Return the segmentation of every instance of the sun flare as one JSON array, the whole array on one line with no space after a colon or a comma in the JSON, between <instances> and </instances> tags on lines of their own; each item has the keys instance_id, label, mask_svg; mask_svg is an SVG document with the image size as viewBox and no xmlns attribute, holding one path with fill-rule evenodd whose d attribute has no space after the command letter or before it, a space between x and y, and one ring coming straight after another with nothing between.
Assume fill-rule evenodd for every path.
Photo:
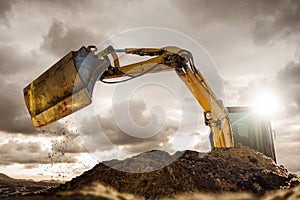
<instances>
[{"instance_id":1,"label":"sun flare","mask_svg":"<svg viewBox=\"0 0 300 200\"><path fill-rule=\"evenodd\" d=\"M274 93L270 91L266 91L257 95L253 101L253 104L255 108L256 112L257 112L265 116L269 116L273 114L278 110L279 102L278 96Z\"/></svg>"}]
</instances>

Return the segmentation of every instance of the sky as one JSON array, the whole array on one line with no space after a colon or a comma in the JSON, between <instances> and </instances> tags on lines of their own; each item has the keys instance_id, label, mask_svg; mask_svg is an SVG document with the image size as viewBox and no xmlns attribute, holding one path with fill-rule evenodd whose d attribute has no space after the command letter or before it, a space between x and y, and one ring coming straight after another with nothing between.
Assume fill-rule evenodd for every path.
<instances>
[{"instance_id":1,"label":"sky","mask_svg":"<svg viewBox=\"0 0 300 200\"><path fill-rule=\"evenodd\" d=\"M273 128L276 132L275 146L278 164L284 165L288 170L300 174L299 162L300 158L300 85L300 2L296 0L230 0L226 1L202 0L166 0L162 1L130 0L125 1L91 0L87 1L73 0L60 1L56 0L0 0L0 89L1 93L0 116L0 172L17 178L48 179L69 179L91 168L100 160L121 158L129 154L155 149L174 150L174 144L180 149L187 147L203 150L207 148L207 128L198 122L202 120L202 111L183 84L174 76L168 74L168 79L152 75L142 77L143 88L137 87L134 81L125 85L115 86L97 84L93 98L94 104L78 114L59 121L41 130L35 130L31 123L30 117L23 100L23 88L36 78L71 50L77 50L84 45L94 44L98 45L115 35L136 29L141 30L145 27L157 27L151 29L176 33L176 37L188 38L201 45L202 51L208 54L218 73L211 71L204 73L214 89L223 88L225 105L249 105L257 95L271 90L279 101L276 110L271 117ZM136 137L140 129L134 129L130 126L126 126L130 121L117 120L121 116L125 117L129 114L134 123L147 128L146 133L156 132L143 138ZM137 35L129 41L134 45L157 45L146 30L143 35ZM127 94L121 92L131 87L135 93ZM213 81L220 78L224 82L221 86ZM181 44L178 40L169 45ZM160 81L156 86L153 80ZM100 128L104 134L98 134ZM171 43L172 36L167 41ZM129 131L132 135L124 134ZM92 113L89 117L85 113Z\"/></svg>"}]
</instances>

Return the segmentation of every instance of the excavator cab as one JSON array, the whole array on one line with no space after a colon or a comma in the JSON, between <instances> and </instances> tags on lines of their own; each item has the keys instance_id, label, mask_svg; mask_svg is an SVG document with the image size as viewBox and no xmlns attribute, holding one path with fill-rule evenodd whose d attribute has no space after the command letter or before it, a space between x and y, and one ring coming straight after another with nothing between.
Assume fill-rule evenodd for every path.
<instances>
[{"instance_id":1,"label":"excavator cab","mask_svg":"<svg viewBox=\"0 0 300 200\"><path fill-rule=\"evenodd\" d=\"M276 158L275 154L273 132L271 126L270 119L267 115L263 115L254 111L256 110L249 106L244 106L240 107L226 107L229 113L233 135L235 145L239 143L243 145L248 146L259 151L260 152L271 158L276 162Z\"/></svg>"}]
</instances>

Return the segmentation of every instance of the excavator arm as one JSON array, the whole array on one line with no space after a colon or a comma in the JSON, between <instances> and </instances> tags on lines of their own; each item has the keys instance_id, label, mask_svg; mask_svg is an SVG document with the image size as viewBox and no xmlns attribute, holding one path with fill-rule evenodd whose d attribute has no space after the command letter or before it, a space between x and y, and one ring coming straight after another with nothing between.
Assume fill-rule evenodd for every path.
<instances>
[{"instance_id":1,"label":"excavator arm","mask_svg":"<svg viewBox=\"0 0 300 200\"><path fill-rule=\"evenodd\" d=\"M230 125L230 122L227 110L216 97L213 92L208 86L205 80L199 71L195 68L192 55L190 52L176 47L165 47L160 49L146 48L128 48L116 51L128 54L133 54L141 56L157 56L153 58L145 61L127 65L122 67L118 66L108 68L103 74L100 79L104 82L108 79L126 76L133 78L142 74L149 73L156 73L166 71L175 70L178 75L192 93L198 102L204 110L205 124L211 127L215 147L229 147L233 146L232 137L232 133Z\"/></svg>"},{"instance_id":2,"label":"excavator arm","mask_svg":"<svg viewBox=\"0 0 300 200\"><path fill-rule=\"evenodd\" d=\"M82 48L77 53L72 52L66 56L24 89L25 101L32 118L33 123L37 129L70 114L86 106L91 103L91 97L93 88L96 80L100 79L103 83L116 83L126 81L150 73L156 73L173 70L185 84L194 96L203 109L204 113L205 124L211 128L215 147L233 147L232 133L229 116L227 110L209 87L202 75L195 67L192 54L188 51L177 47L151 48L130 48L113 50L115 49L110 46L95 55L94 47ZM51 90L55 93L50 95L45 88L42 92L46 101L36 92L41 92L40 88L44 87L43 79L52 80L54 76L57 80L63 79L70 74L73 78L65 83L71 87L56 91ZM144 61L122 66L120 64L117 52L121 52L141 56L151 56L154 57ZM79 77L74 77L74 72L70 73L66 70L61 70L67 66L73 66ZM66 101L67 99L77 95L75 102ZM56 74L50 73L54 67L56 72L60 70L63 72ZM120 77L128 77L125 79L113 81ZM68 93L68 95L62 95L63 90ZM112 57L113 63L110 61L109 56ZM74 60L69 61L71 56ZM50 102L54 99L56 98L55 102ZM62 73L61 78L57 78ZM84 61L89 58L88 62ZM68 61L64 60L68 57ZM73 82L73 89L71 88Z\"/></svg>"}]
</instances>

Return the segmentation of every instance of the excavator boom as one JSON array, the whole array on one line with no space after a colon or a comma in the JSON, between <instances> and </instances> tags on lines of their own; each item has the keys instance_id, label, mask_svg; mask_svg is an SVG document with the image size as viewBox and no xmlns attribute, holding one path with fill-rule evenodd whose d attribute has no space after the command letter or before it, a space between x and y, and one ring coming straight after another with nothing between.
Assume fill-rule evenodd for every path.
<instances>
[{"instance_id":1,"label":"excavator boom","mask_svg":"<svg viewBox=\"0 0 300 200\"><path fill-rule=\"evenodd\" d=\"M199 71L195 68L192 54L188 51L177 47L149 48L134 48L118 49L116 51L110 46L96 54L93 47L83 47L78 51L69 53L34 81L24 88L24 95L26 104L32 119L33 124L36 128L40 128L73 113L74 112L83 108L91 103L93 89L96 82L99 80L105 83L116 83L121 81L109 81L119 77L128 77L128 80L141 76L148 73L157 73L165 71L175 71L179 77L191 92L204 110L205 124L210 126L213 135L214 147L232 147L233 143L231 127L229 116L227 110L213 92ZM118 57L117 52L121 52L141 56L150 56L153 57L147 60L123 66L121 66ZM113 62L110 61L109 56L113 57Z\"/></svg>"}]
</instances>

